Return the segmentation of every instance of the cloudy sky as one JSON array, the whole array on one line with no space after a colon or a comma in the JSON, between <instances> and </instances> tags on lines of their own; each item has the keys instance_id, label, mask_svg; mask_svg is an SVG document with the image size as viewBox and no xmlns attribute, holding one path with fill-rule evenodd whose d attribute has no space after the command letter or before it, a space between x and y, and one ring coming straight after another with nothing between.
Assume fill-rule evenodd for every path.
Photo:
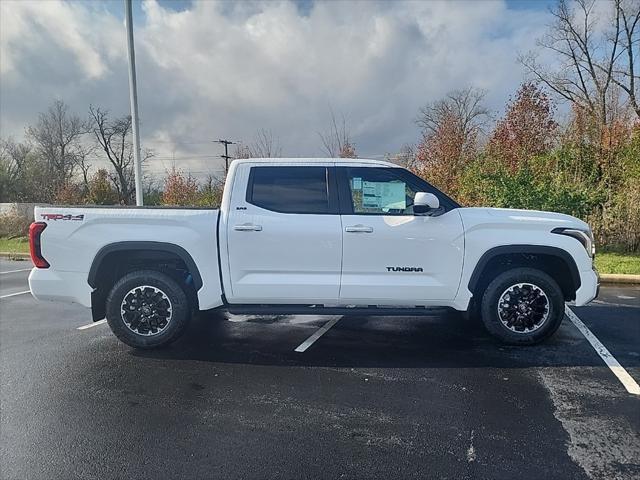
<instances>
[{"instance_id":1,"label":"cloudy sky","mask_svg":"<svg viewBox=\"0 0 640 480\"><path fill-rule=\"evenodd\" d=\"M149 0L135 3L134 17L142 145L156 152L149 169L160 172L174 164L197 175L220 170L220 146L210 142L221 137L250 143L258 129L269 129L278 138L285 156L318 156L323 154L318 133L327 129L331 110L346 120L360 156L377 158L419 138L414 121L418 108L454 89L471 85L488 90L487 105L498 113L525 75L516 61L517 54L532 49L549 21L548 1L424 1L408 2L338 1L190 2ZM91 103L108 109L116 116L129 113L123 2L119 0L105 2L23 1L3 0L0 4L0 136L21 139L26 126L57 97L66 101L75 112L84 115Z\"/></svg>"}]
</instances>

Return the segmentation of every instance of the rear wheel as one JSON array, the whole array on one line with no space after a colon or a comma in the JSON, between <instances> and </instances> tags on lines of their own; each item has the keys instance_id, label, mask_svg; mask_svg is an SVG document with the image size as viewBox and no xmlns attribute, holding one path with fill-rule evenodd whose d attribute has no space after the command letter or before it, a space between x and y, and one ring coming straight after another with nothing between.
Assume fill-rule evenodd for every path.
<instances>
[{"instance_id":1,"label":"rear wheel","mask_svg":"<svg viewBox=\"0 0 640 480\"><path fill-rule=\"evenodd\" d=\"M163 273L151 270L142 270L128 273L116 283L107 297L106 310L107 321L112 331L121 341L135 348L149 349L167 345L179 338L186 328L191 316L186 293L175 280Z\"/></svg>"},{"instance_id":2,"label":"rear wheel","mask_svg":"<svg viewBox=\"0 0 640 480\"><path fill-rule=\"evenodd\" d=\"M534 268L514 268L499 275L488 285L481 300L480 311L483 322L489 332L504 342L511 344L533 344L541 342L551 336L559 327L564 316L564 298L563 293L555 280L545 273Z\"/></svg>"}]
</instances>

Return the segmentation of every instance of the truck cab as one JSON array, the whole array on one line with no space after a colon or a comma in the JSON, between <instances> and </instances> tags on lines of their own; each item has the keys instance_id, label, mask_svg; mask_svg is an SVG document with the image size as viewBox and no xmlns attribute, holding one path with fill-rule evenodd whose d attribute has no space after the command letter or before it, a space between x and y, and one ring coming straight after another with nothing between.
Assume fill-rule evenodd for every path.
<instances>
[{"instance_id":1,"label":"truck cab","mask_svg":"<svg viewBox=\"0 0 640 480\"><path fill-rule=\"evenodd\" d=\"M281 161L241 161L234 165L232 189L222 202L220 232L226 232L221 249L228 259L228 269L223 278L228 278L227 300L233 303L310 303L356 305L381 304L415 306L454 301L459 285L464 253L464 230L457 204L423 180L408 171L383 162L304 162L292 160L286 164ZM438 211L430 215L418 215L413 212L415 194L428 191L437 196L439 202Z\"/></svg>"}]
</instances>

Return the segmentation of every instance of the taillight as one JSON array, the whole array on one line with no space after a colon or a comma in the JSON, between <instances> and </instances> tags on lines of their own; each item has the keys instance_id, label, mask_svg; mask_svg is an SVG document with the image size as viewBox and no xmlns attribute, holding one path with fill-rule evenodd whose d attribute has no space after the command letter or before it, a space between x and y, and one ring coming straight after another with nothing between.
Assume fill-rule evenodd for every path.
<instances>
[{"instance_id":1,"label":"taillight","mask_svg":"<svg viewBox=\"0 0 640 480\"><path fill-rule=\"evenodd\" d=\"M41 235L47 224L43 222L35 222L30 225L29 232L29 237L30 253L32 261L35 267L40 268L47 268L51 265L43 258L41 251Z\"/></svg>"}]
</instances>

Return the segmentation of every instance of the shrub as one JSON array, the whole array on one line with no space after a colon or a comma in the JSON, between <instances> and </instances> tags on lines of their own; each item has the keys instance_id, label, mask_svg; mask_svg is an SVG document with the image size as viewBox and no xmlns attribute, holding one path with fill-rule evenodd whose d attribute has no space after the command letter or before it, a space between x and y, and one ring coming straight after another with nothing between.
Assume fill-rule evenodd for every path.
<instances>
[{"instance_id":1,"label":"shrub","mask_svg":"<svg viewBox=\"0 0 640 480\"><path fill-rule=\"evenodd\" d=\"M165 181L164 190L162 197L162 204L172 206L193 206L198 205L199 201L197 180L189 174L185 175L182 171L173 168L169 173Z\"/></svg>"},{"instance_id":2,"label":"shrub","mask_svg":"<svg viewBox=\"0 0 640 480\"><path fill-rule=\"evenodd\" d=\"M530 164L522 164L512 171L514 165L506 165L486 157L481 157L469 165L462 175L461 184L461 198L473 205L482 205L506 208L515 208L545 210L569 214L585 219L602 199L602 192L582 183L572 182L555 169L555 159L549 155L530 159Z\"/></svg>"},{"instance_id":3,"label":"shrub","mask_svg":"<svg viewBox=\"0 0 640 480\"><path fill-rule=\"evenodd\" d=\"M85 202L96 205L113 205L119 203L119 197L118 193L113 186L107 171L103 169L99 169L90 179L88 187L88 191Z\"/></svg>"},{"instance_id":4,"label":"shrub","mask_svg":"<svg viewBox=\"0 0 640 480\"><path fill-rule=\"evenodd\" d=\"M56 191L54 198L54 203L60 205L78 205L84 203L83 193L78 185L72 183L68 183Z\"/></svg>"},{"instance_id":5,"label":"shrub","mask_svg":"<svg viewBox=\"0 0 640 480\"><path fill-rule=\"evenodd\" d=\"M30 217L25 216L14 213L5 213L0 215L0 237L19 237L26 236L28 233L29 227L32 221Z\"/></svg>"}]
</instances>

